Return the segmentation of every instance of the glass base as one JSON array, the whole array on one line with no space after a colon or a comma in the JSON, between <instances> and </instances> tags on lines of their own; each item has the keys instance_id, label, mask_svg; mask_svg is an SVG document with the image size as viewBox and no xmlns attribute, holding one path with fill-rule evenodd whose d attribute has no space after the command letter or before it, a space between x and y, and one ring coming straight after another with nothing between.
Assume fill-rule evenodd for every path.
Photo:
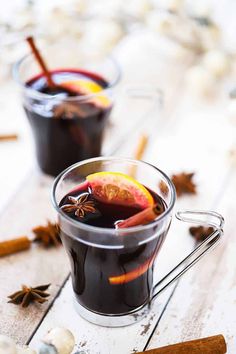
<instances>
[{"instance_id":1,"label":"glass base","mask_svg":"<svg viewBox=\"0 0 236 354\"><path fill-rule=\"evenodd\" d=\"M128 326L138 322L148 314L150 310L150 306L149 304L145 304L145 305L138 308L134 311L131 313L124 314L120 315L104 315L90 311L78 303L78 302L74 297L74 303L76 311L79 315L88 321L92 323L100 326L109 327L119 327Z\"/></svg>"}]
</instances>

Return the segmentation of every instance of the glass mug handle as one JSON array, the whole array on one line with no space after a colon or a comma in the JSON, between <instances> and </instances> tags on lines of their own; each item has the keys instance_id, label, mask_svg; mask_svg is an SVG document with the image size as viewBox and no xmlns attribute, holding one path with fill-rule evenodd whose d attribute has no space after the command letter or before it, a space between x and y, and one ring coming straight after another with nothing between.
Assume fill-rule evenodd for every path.
<instances>
[{"instance_id":1,"label":"glass mug handle","mask_svg":"<svg viewBox=\"0 0 236 354\"><path fill-rule=\"evenodd\" d=\"M184 210L176 213L176 218L181 221L186 222L193 224L193 223L212 227L216 230L211 234L197 247L186 257L179 263L166 275L157 283L154 286L154 293L151 300L152 300L162 293L163 291L184 274L205 255L219 242L221 237L223 234L223 230L224 220L222 216L216 212L212 211L196 211ZM208 221L204 221L200 218L204 216L208 218Z\"/></svg>"},{"instance_id":2,"label":"glass mug handle","mask_svg":"<svg viewBox=\"0 0 236 354\"><path fill-rule=\"evenodd\" d=\"M162 108L164 99L163 96L163 92L159 88L149 85L137 85L133 84L135 85L130 85L125 87L124 92L125 95L127 95L128 99L147 99L151 101L151 105L149 107L148 111L145 112L144 115L146 117L148 116L158 108ZM140 119L143 119L143 116L141 114Z\"/></svg>"}]
</instances>

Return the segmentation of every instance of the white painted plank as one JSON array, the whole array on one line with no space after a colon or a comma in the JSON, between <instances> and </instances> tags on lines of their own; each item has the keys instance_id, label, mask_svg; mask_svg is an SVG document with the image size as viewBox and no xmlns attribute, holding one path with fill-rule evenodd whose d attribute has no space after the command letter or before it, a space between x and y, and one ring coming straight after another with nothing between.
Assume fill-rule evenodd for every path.
<instances>
[{"instance_id":1,"label":"white painted plank","mask_svg":"<svg viewBox=\"0 0 236 354\"><path fill-rule=\"evenodd\" d=\"M217 209L226 217L225 233L224 238L220 246L206 258L181 281L158 327L158 329L152 339L148 348L153 348L177 342L208 336L215 334L221 333L225 336L228 348L227 354L235 354L235 328L236 324L235 315L236 308L235 299L236 288L235 277L236 260L235 255L236 240L235 235L235 202L231 197L236 188L235 179L236 176L235 171L228 182L229 186L225 186L225 194L223 199Z\"/></svg>"}]
</instances>

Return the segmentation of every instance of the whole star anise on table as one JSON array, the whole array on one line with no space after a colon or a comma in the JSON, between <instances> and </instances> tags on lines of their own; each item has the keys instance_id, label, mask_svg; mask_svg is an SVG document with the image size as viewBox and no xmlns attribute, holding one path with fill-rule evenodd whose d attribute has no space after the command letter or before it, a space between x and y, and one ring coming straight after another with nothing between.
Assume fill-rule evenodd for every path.
<instances>
[{"instance_id":1,"label":"whole star anise on table","mask_svg":"<svg viewBox=\"0 0 236 354\"><path fill-rule=\"evenodd\" d=\"M172 175L171 179L174 185L175 185L177 196L180 196L184 194L196 194L196 186L192 179L193 179L194 173L187 173L183 172L181 173Z\"/></svg>"},{"instance_id":2,"label":"whole star anise on table","mask_svg":"<svg viewBox=\"0 0 236 354\"><path fill-rule=\"evenodd\" d=\"M69 200L70 204L66 204L61 207L61 210L67 213L74 213L76 217L83 218L86 214L87 213L95 213L96 211L95 205L93 201L89 200L88 201L89 195L90 194L83 194L83 195L78 198L78 199L72 196L69 196L68 198L68 202Z\"/></svg>"},{"instance_id":3,"label":"whole star anise on table","mask_svg":"<svg viewBox=\"0 0 236 354\"><path fill-rule=\"evenodd\" d=\"M18 305L22 305L22 307L28 307L30 303L36 302L41 304L47 301L47 297L51 296L49 295L51 294L44 292L49 288L50 284L45 284L47 285L42 285L35 287L29 287L25 285L22 285L22 289L8 296L11 299L7 302L12 303Z\"/></svg>"},{"instance_id":4,"label":"whole star anise on table","mask_svg":"<svg viewBox=\"0 0 236 354\"><path fill-rule=\"evenodd\" d=\"M197 242L202 242L210 235L214 232L214 228L212 227L196 226L198 227L190 227L189 230L190 234L194 237Z\"/></svg>"},{"instance_id":5,"label":"whole star anise on table","mask_svg":"<svg viewBox=\"0 0 236 354\"><path fill-rule=\"evenodd\" d=\"M39 242L41 242L45 247L54 246L52 245L56 246L60 245L61 242L59 232L59 227L57 223L53 223L49 221L48 222L46 226L38 226L32 229L32 231L35 235L35 237L34 241Z\"/></svg>"}]
</instances>

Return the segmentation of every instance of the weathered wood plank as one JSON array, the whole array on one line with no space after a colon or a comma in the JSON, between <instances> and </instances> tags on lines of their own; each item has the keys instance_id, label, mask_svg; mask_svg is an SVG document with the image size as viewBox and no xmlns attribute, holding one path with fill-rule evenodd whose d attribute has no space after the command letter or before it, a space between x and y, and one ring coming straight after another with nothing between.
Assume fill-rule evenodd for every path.
<instances>
[{"instance_id":1,"label":"weathered wood plank","mask_svg":"<svg viewBox=\"0 0 236 354\"><path fill-rule=\"evenodd\" d=\"M236 306L235 303L235 269L236 265L235 252L235 209L234 201L229 199L235 190L235 172L232 177L234 181L231 180L230 186L227 190L223 201L218 205L218 210L224 214L226 218L225 234L221 245L195 268L186 277L179 285L163 317L158 329L152 339L148 348L152 348L172 343L205 336L221 333L225 336L228 347L227 353L232 354L235 352L235 336L234 329L236 324L235 315Z\"/></svg>"}]
</instances>

